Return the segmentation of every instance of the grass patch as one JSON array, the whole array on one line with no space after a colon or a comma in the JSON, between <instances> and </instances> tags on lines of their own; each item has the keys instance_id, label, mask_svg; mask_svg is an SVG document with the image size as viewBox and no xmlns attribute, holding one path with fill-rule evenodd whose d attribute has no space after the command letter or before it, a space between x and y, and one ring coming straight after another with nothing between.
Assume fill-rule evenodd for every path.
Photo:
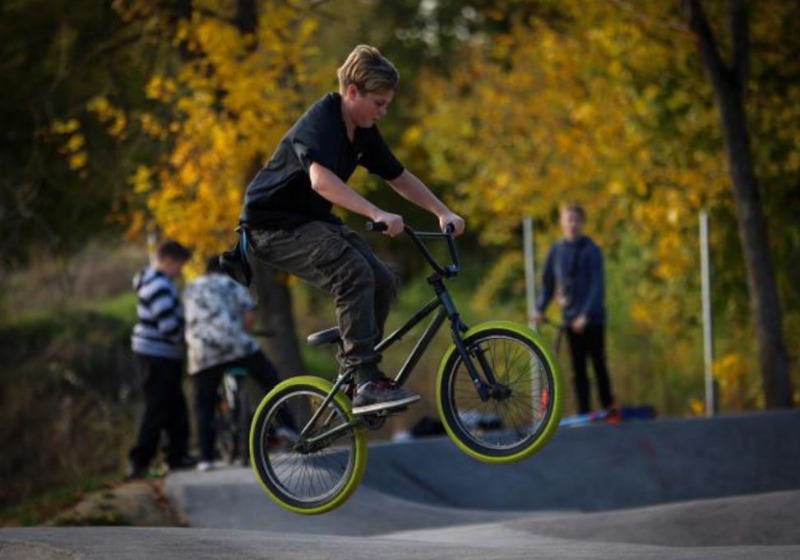
<instances>
[{"instance_id":1,"label":"grass patch","mask_svg":"<svg viewBox=\"0 0 800 560\"><path fill-rule=\"evenodd\" d=\"M137 295L133 292L131 292L97 302L90 302L83 307L89 311L93 311L107 317L115 319L131 327L136 323L137 313L136 309L137 305Z\"/></svg>"}]
</instances>

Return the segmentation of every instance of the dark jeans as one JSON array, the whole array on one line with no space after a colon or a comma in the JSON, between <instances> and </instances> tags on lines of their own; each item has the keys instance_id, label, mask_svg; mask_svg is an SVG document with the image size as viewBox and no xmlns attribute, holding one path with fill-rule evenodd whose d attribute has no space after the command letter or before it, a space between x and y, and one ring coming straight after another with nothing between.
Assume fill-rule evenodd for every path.
<instances>
[{"instance_id":1,"label":"dark jeans","mask_svg":"<svg viewBox=\"0 0 800 560\"><path fill-rule=\"evenodd\" d=\"M168 438L167 451L167 463L172 464L178 463L187 453L189 430L188 412L181 383L183 370L181 360L134 354L136 366L143 381L143 389L145 401L145 409L141 420L137 442L129 451L129 458L132 465L138 469L146 469L157 453L161 432L166 431Z\"/></svg>"},{"instance_id":2,"label":"dark jeans","mask_svg":"<svg viewBox=\"0 0 800 560\"><path fill-rule=\"evenodd\" d=\"M192 374L198 429L198 434L201 457L202 461L213 461L214 457L216 433L214 426L215 412L218 395L217 390L224 374L227 370L235 368L243 368L247 370L249 375L259 383L264 391L270 391L279 381L279 377L273 365L260 350L245 357L229 361ZM294 423L291 417L284 413L280 420L282 424L294 430Z\"/></svg>"},{"instance_id":3,"label":"dark jeans","mask_svg":"<svg viewBox=\"0 0 800 560\"><path fill-rule=\"evenodd\" d=\"M381 338L390 307L397 290L397 278L360 237L348 227L319 221L314 221L289 230L252 230L249 235L255 256L275 267L288 272L332 295L335 303L338 324L343 341L343 351L338 357L341 367L355 372L358 383L379 377L377 366L381 358L374 348Z\"/></svg>"},{"instance_id":4,"label":"dark jeans","mask_svg":"<svg viewBox=\"0 0 800 560\"><path fill-rule=\"evenodd\" d=\"M570 351L574 374L574 388L577 396L579 413L585 413L590 411L590 386L587 374L587 355L591 359L601 404L603 408L610 408L614 403L606 361L605 342L605 327L601 324L589 324L582 333L577 333L570 329L567 330Z\"/></svg>"}]
</instances>

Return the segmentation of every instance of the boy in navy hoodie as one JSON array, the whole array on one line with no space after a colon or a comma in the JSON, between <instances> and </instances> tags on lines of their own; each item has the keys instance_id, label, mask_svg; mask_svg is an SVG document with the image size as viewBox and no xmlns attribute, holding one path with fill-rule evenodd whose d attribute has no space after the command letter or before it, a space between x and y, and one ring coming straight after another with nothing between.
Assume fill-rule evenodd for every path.
<instances>
[{"instance_id":1,"label":"boy in navy hoodie","mask_svg":"<svg viewBox=\"0 0 800 560\"><path fill-rule=\"evenodd\" d=\"M591 358L601 405L605 409L613 409L614 403L606 361L605 336L606 312L604 302L604 282L603 259L601 250L583 231L585 212L583 208L575 203L561 207L560 222L565 237L550 249L543 274L543 289L533 317L537 325L543 321L545 309L551 300L556 297L562 309L563 322L567 327L567 334L574 373L574 386L578 403L578 411L582 414L590 411L590 387L587 374L587 356Z\"/></svg>"}]
</instances>

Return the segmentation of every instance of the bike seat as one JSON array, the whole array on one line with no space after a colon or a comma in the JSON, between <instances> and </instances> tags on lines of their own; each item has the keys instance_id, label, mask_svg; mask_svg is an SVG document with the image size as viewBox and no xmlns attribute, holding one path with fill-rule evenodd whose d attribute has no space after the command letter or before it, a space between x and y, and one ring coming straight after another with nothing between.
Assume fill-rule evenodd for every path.
<instances>
[{"instance_id":1,"label":"bike seat","mask_svg":"<svg viewBox=\"0 0 800 560\"><path fill-rule=\"evenodd\" d=\"M318 346L330 343L339 342L341 338L338 327L333 327L328 329L314 333L308 336L307 339L308 344L312 346Z\"/></svg>"}]
</instances>

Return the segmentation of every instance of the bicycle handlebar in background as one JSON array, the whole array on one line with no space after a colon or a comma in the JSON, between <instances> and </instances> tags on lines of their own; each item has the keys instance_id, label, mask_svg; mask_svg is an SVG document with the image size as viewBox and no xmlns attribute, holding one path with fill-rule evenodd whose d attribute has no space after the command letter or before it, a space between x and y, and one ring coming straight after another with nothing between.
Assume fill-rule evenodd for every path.
<instances>
[{"instance_id":1,"label":"bicycle handlebar in background","mask_svg":"<svg viewBox=\"0 0 800 560\"><path fill-rule=\"evenodd\" d=\"M543 317L542 324L560 330L565 330L569 328L568 324L561 322L557 322L550 319L546 317Z\"/></svg>"},{"instance_id":2,"label":"bicycle handlebar in background","mask_svg":"<svg viewBox=\"0 0 800 560\"><path fill-rule=\"evenodd\" d=\"M452 223L445 226L445 232L419 232L414 230L408 226L404 225L404 231L411 239L437 274L447 277L455 277L460 270L460 261L455 243L454 234L455 229ZM447 241L452 263L444 266L438 263L420 238L445 238ZM387 231L388 227L386 223L369 221L366 224L367 231L378 232L382 232Z\"/></svg>"}]
</instances>

